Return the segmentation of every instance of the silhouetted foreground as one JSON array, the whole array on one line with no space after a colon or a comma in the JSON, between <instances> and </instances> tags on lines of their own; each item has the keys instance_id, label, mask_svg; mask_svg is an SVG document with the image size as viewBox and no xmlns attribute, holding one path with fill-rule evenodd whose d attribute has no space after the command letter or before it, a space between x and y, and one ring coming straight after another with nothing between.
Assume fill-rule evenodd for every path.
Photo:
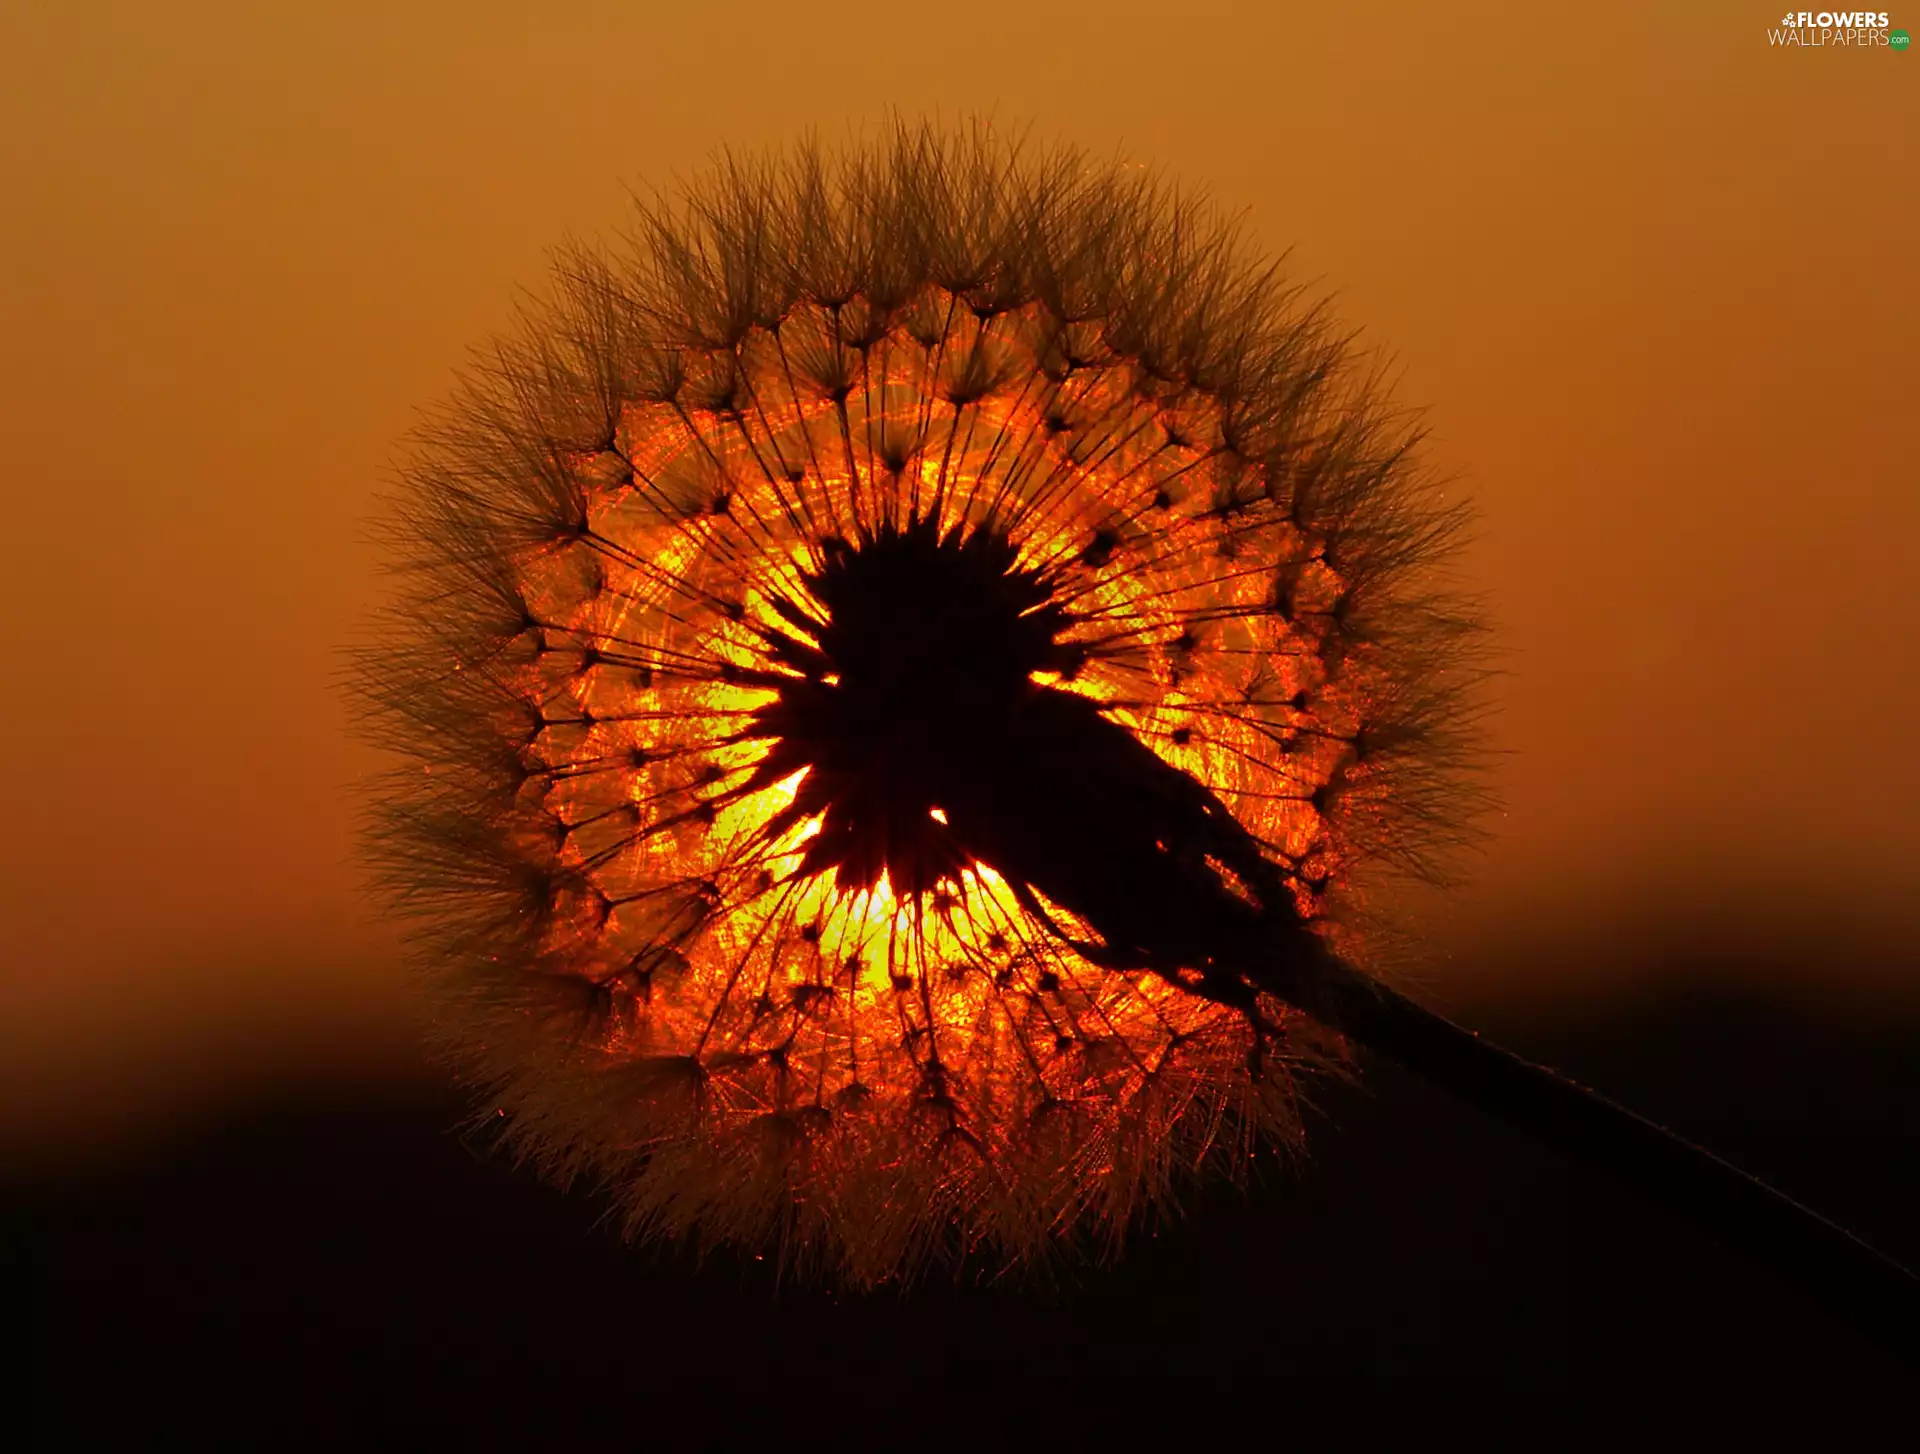
<instances>
[{"instance_id":1,"label":"silhouetted foreground","mask_svg":"<svg viewBox=\"0 0 1920 1454\"><path fill-rule=\"evenodd\" d=\"M1918 1391L1889 1360L1729 1255L1591 1177L1376 1062L1360 1088L1327 1087L1309 1165L1242 1194L1209 1191L1181 1224L1139 1237L1120 1265L1037 1288L944 1283L857 1299L772 1289L765 1266L713 1260L702 1269L635 1257L597 1227L594 1198L557 1196L449 1134L462 1103L429 1082L271 1108L119 1173L15 1190L32 1287L33 1376L54 1446L106 1428L285 1442L337 1422L375 1445L399 1427L607 1428L625 1445L829 1440L851 1448L965 1440L1012 1448L1046 1427L1069 1439L1163 1431L1216 1437L1251 1415L1267 1448L1299 1435L1352 1447L1449 1431L1546 1448L1604 1442L1610 1430L1775 1442L1798 1429L1843 1449L1900 1442ZM1910 1264L1920 1250L1920 1028L1813 1023L1749 1004L1703 1001L1653 1008L1582 1030L1508 1034L1517 1047L1610 1091L1808 1200Z\"/></svg>"}]
</instances>

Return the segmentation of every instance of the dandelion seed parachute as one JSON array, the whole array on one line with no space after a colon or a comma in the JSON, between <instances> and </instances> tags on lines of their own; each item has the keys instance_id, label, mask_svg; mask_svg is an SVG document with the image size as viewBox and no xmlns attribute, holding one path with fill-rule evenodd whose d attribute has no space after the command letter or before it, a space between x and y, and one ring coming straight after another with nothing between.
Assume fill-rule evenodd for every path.
<instances>
[{"instance_id":1,"label":"dandelion seed parachute","mask_svg":"<svg viewBox=\"0 0 1920 1454\"><path fill-rule=\"evenodd\" d=\"M1073 151L1028 152L987 131L898 127L871 143L724 166L642 213L626 251L567 250L548 300L493 349L420 433L392 519L401 601L359 672L385 743L412 761L380 793L376 853L394 896L421 914L450 1048L506 1114L509 1138L556 1176L606 1179L636 1232L776 1244L791 1261L867 1282L975 1247L1017 1259L1076 1229L1118 1230L1184 1170L1241 1157L1251 1137L1295 1137L1294 1069L1333 1048L1286 1005L1156 952L1124 953L1045 881L1059 849L1009 844L1004 819L1052 813L1084 838L1157 821L1050 795L1080 749L1033 736L1024 702L1206 786L1218 824L1146 851L1243 900L1275 895L1310 937L1364 860L1428 870L1460 821L1470 616L1430 583L1461 523L1412 466L1412 437L1330 323L1198 201Z\"/></svg>"},{"instance_id":2,"label":"dandelion seed parachute","mask_svg":"<svg viewBox=\"0 0 1920 1454\"><path fill-rule=\"evenodd\" d=\"M1459 832L1470 764L1471 615L1434 582L1462 522L1413 466L1412 437L1330 322L1198 201L1074 151L1029 152L987 131L901 127L846 150L731 162L647 207L625 251L567 250L551 291L421 430L391 519L400 601L359 670L381 740L410 762L379 793L375 852L394 898L419 913L449 1048L505 1114L508 1137L552 1174L609 1182L635 1232L777 1245L789 1261L864 1283L972 1248L1018 1259L1074 1231L1115 1232L1187 1170L1240 1158L1252 1138L1293 1139L1295 1070L1337 1050L1289 1005L1123 918L1144 906L1170 922L1198 895L1278 913L1307 954L1364 864L1429 871ZM1128 890L1113 840L1146 834L1135 857L1165 877ZM1170 781L1197 783L1202 798L1161 811Z\"/></svg>"}]
</instances>

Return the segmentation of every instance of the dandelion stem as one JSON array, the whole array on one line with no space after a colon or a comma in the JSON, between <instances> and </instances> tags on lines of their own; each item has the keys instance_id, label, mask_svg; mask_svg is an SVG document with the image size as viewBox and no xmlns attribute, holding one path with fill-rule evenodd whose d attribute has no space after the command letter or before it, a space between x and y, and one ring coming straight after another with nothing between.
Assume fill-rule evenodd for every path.
<instances>
[{"instance_id":1,"label":"dandelion stem","mask_svg":"<svg viewBox=\"0 0 1920 1454\"><path fill-rule=\"evenodd\" d=\"M1347 966L1335 963L1308 1009L1317 1019L1492 1116L1532 1135L1629 1189L1781 1278L1823 1309L1910 1366L1920 1367L1920 1279L1860 1239L1756 1178L1674 1133L1545 1067L1530 1063Z\"/></svg>"}]
</instances>

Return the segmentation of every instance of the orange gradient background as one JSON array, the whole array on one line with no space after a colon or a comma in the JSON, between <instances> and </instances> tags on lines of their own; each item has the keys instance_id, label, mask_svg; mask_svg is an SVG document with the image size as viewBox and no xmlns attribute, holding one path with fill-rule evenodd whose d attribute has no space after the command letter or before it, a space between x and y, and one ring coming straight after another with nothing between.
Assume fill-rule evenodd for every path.
<instances>
[{"instance_id":1,"label":"orange gradient background","mask_svg":"<svg viewBox=\"0 0 1920 1454\"><path fill-rule=\"evenodd\" d=\"M695 170L721 142L746 148L905 113L986 111L1202 182L1399 360L1401 397L1430 408L1433 460L1477 496L1483 525L1470 562L1502 625L1498 778L1506 809L1463 891L1414 906L1434 946L1426 984L1464 1014L1583 1002L1691 971L1662 950L1664 925L1796 946L1788 988L1808 1001L1914 1013L1920 761L1909 744L1920 697L1920 468L1912 410L1920 347L1919 55L1768 48L1776 5L1232 4L910 7L597 3L204 3L10 6L0 17L0 462L4 462L0 866L0 1138L71 1149L273 1077L366 1073L409 1062L411 1029L392 938L359 898L347 784L370 760L344 739L334 653L381 586L361 529L399 434L543 268L548 244L621 224L624 187Z\"/></svg>"}]
</instances>

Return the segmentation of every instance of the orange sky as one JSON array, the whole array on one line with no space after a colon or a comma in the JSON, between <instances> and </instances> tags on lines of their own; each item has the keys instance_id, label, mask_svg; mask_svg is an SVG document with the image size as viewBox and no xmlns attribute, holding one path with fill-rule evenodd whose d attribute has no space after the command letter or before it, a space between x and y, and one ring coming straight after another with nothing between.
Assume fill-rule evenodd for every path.
<instances>
[{"instance_id":1,"label":"orange sky","mask_svg":"<svg viewBox=\"0 0 1920 1454\"><path fill-rule=\"evenodd\" d=\"M342 740L331 654L377 586L358 532L398 434L542 268L546 244L618 224L628 183L689 171L720 143L751 146L883 114L985 110L1204 181L1399 358L1404 399L1430 406L1435 460L1474 492L1484 519L1472 565L1496 605L1510 657L1497 730L1506 813L1472 882L1432 919L1460 996L1524 944L1703 903L1907 928L1920 849L1920 764L1901 730L1920 707L1920 476L1911 409L1920 341L1920 197L1910 153L1920 130L1920 55L1769 49L1772 3L1562 7L1481 4L871 5L580 3L183 3L10 6L0 17L0 451L6 468L4 839L0 841L0 1035L11 1121L164 1099L199 1070L261 1072L322 1042L381 1050L403 1038L389 938L357 904L346 783L364 760ZM1871 962L1822 991L1913 1002L1899 969ZM1499 993L1545 997L1564 987L1546 963Z\"/></svg>"}]
</instances>

